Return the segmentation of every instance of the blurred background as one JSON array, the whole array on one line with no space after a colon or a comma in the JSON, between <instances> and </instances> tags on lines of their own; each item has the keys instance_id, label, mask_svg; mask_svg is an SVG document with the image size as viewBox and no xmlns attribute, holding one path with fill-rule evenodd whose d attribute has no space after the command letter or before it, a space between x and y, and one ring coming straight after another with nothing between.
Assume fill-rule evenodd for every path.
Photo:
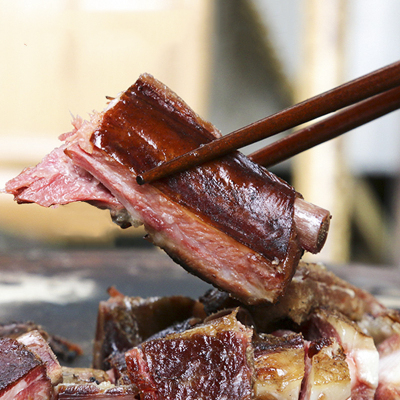
<instances>
[{"instance_id":1,"label":"blurred background","mask_svg":"<svg viewBox=\"0 0 400 400\"><path fill-rule=\"evenodd\" d=\"M400 2L394 0L196 0L0 0L0 141L0 188L25 167L36 164L59 143L58 135L71 130L72 116L79 115L86 119L92 110L103 110L107 96L114 96L126 89L144 72L151 73L181 96L196 112L213 123L225 134L297 102L400 59ZM305 199L331 211L333 218L328 240L322 253L309 259L337 264L354 263L398 265L400 260L396 244L399 238L399 201L398 180L400 145L400 114L396 112L272 168L273 172L292 183ZM11 196L0 193L0 251L7 252L27 248L130 248L144 244L141 229L122 230L113 225L108 213L85 204L75 204L47 210L36 205L16 205ZM247 153L265 145L264 141L242 150Z\"/></svg>"}]
</instances>

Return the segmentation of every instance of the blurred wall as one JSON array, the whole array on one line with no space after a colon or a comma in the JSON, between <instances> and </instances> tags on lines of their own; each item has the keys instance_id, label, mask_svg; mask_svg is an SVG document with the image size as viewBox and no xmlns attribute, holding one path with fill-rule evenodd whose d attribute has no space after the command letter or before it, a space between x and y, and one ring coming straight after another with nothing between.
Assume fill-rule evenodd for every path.
<instances>
[{"instance_id":1,"label":"blurred wall","mask_svg":"<svg viewBox=\"0 0 400 400\"><path fill-rule=\"evenodd\" d=\"M5 182L26 167L38 163L42 157L59 144L58 135L72 130L71 121L73 115L79 115L86 119L92 110L102 110L106 104L106 96L114 96L126 89L144 72L150 73L168 85L182 97L200 114L206 114L209 94L211 59L211 38L213 27L213 2L209 0L56 0L0 0L0 109L0 188L4 187ZM108 212L100 211L81 203L46 211L35 205L19 206L13 203L11 196L0 195L0 225L2 230L16 236L43 239L52 241L63 240L79 241L83 238L99 240L108 235L121 234L120 229L110 224Z\"/></svg>"}]
</instances>

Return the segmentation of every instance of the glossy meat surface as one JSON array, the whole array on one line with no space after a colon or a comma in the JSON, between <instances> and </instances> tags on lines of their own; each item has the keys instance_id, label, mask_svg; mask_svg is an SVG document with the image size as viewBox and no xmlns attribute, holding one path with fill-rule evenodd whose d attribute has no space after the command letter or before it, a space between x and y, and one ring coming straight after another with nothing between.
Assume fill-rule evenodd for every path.
<instances>
[{"instance_id":1,"label":"glossy meat surface","mask_svg":"<svg viewBox=\"0 0 400 400\"><path fill-rule=\"evenodd\" d=\"M281 261L285 258L293 226L293 203L296 195L294 189L251 161L239 152L219 160L163 180L153 185L174 201L188 208L224 232L272 261L276 258ZM106 113L99 128L93 134L91 140L97 148L101 149L123 165L136 175L163 162L168 161L215 138L215 129L205 126L189 108L175 95L152 77L144 75L120 97L119 101Z\"/></svg>"},{"instance_id":2,"label":"glossy meat surface","mask_svg":"<svg viewBox=\"0 0 400 400\"><path fill-rule=\"evenodd\" d=\"M139 186L136 182L135 176L127 172L126 168L95 148L90 155L76 145L71 145L68 149L69 155L76 164L89 171L117 197L133 219L143 223L151 241L166 251L170 256L187 270L248 303L275 301L282 294L296 267L301 254L296 239L296 233L293 229L286 257L282 263L277 260L271 262L267 259L206 222L186 208L169 199L152 185Z\"/></svg>"},{"instance_id":3,"label":"glossy meat surface","mask_svg":"<svg viewBox=\"0 0 400 400\"><path fill-rule=\"evenodd\" d=\"M248 354L251 344L252 329L246 328L236 320L234 313L227 316L214 320L207 324L194 328L183 333L170 335L163 339L158 339L144 343L140 348L135 348L125 354L129 375L133 383L138 386L142 399L156 399L160 400L173 399L222 399L231 400L251 399L251 369L248 358Z\"/></svg>"}]
</instances>

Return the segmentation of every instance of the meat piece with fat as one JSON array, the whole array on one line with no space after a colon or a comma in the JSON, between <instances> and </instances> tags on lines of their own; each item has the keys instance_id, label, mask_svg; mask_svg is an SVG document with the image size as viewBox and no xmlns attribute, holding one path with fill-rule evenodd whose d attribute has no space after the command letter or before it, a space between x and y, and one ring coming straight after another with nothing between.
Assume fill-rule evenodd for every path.
<instances>
[{"instance_id":1,"label":"meat piece with fat","mask_svg":"<svg viewBox=\"0 0 400 400\"><path fill-rule=\"evenodd\" d=\"M375 392L378 385L379 365L379 355L372 337L365 335L356 324L337 312L332 312L321 309L317 309L313 313L303 330L307 339L315 339L324 338L328 339L333 338L342 346L350 372L351 382L351 396L352 400L370 400L374 399Z\"/></svg>"},{"instance_id":2,"label":"meat piece with fat","mask_svg":"<svg viewBox=\"0 0 400 400\"><path fill-rule=\"evenodd\" d=\"M300 394L302 382L304 377L305 369L305 354L304 341L301 334L292 333L284 336L278 336L263 334L257 336L253 341L254 361L253 384L254 400L277 400L298 399Z\"/></svg>"},{"instance_id":3,"label":"meat piece with fat","mask_svg":"<svg viewBox=\"0 0 400 400\"><path fill-rule=\"evenodd\" d=\"M46 367L43 362L30 351L25 346L14 339L6 338L0 338L0 400L24 400L28 399L35 400L51 400L53 393L53 387L46 373Z\"/></svg>"},{"instance_id":4,"label":"meat piece with fat","mask_svg":"<svg viewBox=\"0 0 400 400\"><path fill-rule=\"evenodd\" d=\"M62 384L79 384L96 383L97 385L103 383L111 383L111 379L109 375L105 371L97 369L91 368L82 368L62 367Z\"/></svg>"},{"instance_id":5,"label":"meat piece with fat","mask_svg":"<svg viewBox=\"0 0 400 400\"><path fill-rule=\"evenodd\" d=\"M115 220L122 226L143 224L148 233L148 238L189 271L249 304L277 300L284 292L294 273L304 249L318 253L325 240L330 217L327 211L313 212L314 207L301 200L293 188L263 168L253 163L241 153L235 152L220 159L147 185L139 186L136 182L136 175L206 143L221 135L214 127L200 118L173 92L149 75L142 75L135 84L111 102L104 112L93 114L90 121L74 121L76 129L60 138L66 142L35 168L28 169L6 185L6 191L13 194L18 202L35 202L46 206L80 200L111 209Z\"/></svg>"},{"instance_id":6,"label":"meat piece with fat","mask_svg":"<svg viewBox=\"0 0 400 400\"><path fill-rule=\"evenodd\" d=\"M351 396L351 382L349 370L345 355L341 346L334 338L326 338L306 343L305 360L305 374L299 399L302 400L317 400L321 399L328 400L350 400Z\"/></svg>"},{"instance_id":7,"label":"meat piece with fat","mask_svg":"<svg viewBox=\"0 0 400 400\"><path fill-rule=\"evenodd\" d=\"M17 341L22 344L27 348L34 354L43 362L46 367L46 372L51 381L52 385L55 385L61 382L62 378L62 369L55 355L47 342L38 330L33 330L22 335L17 338Z\"/></svg>"},{"instance_id":8,"label":"meat piece with fat","mask_svg":"<svg viewBox=\"0 0 400 400\"><path fill-rule=\"evenodd\" d=\"M70 362L74 361L77 357L83 353L81 347L74 343L62 337L48 333L43 327L31 321L26 322L13 322L0 324L0 337L7 337L15 339L24 334L33 331L37 331L45 339L56 356L58 360Z\"/></svg>"},{"instance_id":9,"label":"meat piece with fat","mask_svg":"<svg viewBox=\"0 0 400 400\"><path fill-rule=\"evenodd\" d=\"M98 311L96 332L93 350L93 368L106 369L110 368L110 364L107 358L116 352L124 352L141 343L149 337L177 322L181 322L189 318L203 313L201 304L192 299L183 296L159 297L154 297L146 299L138 297L130 297L117 293L108 300L100 302Z\"/></svg>"},{"instance_id":10,"label":"meat piece with fat","mask_svg":"<svg viewBox=\"0 0 400 400\"><path fill-rule=\"evenodd\" d=\"M384 335L389 336L393 330L394 324L398 320L398 313L389 310L370 294L363 290L338 277L321 264L300 262L295 274L288 286L286 293L274 304L246 305L233 298L227 293L212 289L200 298L206 312L211 313L227 307L245 307L250 313L259 332L269 332L287 326L294 329L306 321L313 310L320 307L341 313L351 320L361 324L366 334L374 336ZM382 321L386 319L386 324L377 321Z\"/></svg>"},{"instance_id":11,"label":"meat piece with fat","mask_svg":"<svg viewBox=\"0 0 400 400\"><path fill-rule=\"evenodd\" d=\"M252 392L252 368L251 349L252 329L246 327L237 321L235 312L181 333L168 335L164 338L145 342L140 348L136 347L126 353L126 361L128 368L128 373L133 383L137 385L142 399L162 400L167 399L186 399L193 398L200 399L250 400Z\"/></svg>"},{"instance_id":12,"label":"meat piece with fat","mask_svg":"<svg viewBox=\"0 0 400 400\"><path fill-rule=\"evenodd\" d=\"M104 371L91 368L73 368L63 367L62 370L63 377L62 382L55 387L55 392L58 400L63 400L84 399L91 400L107 400L111 399L122 400L139 400L138 391L136 387L129 382L126 384L114 384L110 376Z\"/></svg>"}]
</instances>

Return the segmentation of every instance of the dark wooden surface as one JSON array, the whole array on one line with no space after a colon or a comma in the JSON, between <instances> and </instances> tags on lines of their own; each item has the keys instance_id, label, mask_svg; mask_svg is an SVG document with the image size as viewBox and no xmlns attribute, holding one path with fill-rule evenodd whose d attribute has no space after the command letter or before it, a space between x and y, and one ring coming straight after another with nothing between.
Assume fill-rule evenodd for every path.
<instances>
[{"instance_id":1,"label":"dark wooden surface","mask_svg":"<svg viewBox=\"0 0 400 400\"><path fill-rule=\"evenodd\" d=\"M185 295L195 298L204 293L210 286L186 272L169 259L163 252L152 248L117 249L109 250L51 250L30 248L1 252L0 257L0 322L21 321L31 320L45 327L50 333L62 336L82 346L85 354L74 362L72 366L90 366L91 361L92 341L94 337L98 303L108 298L107 288L114 286L125 295L146 297L173 295ZM398 307L400 296L400 270L387 267L372 267L360 265L330 267L336 274L354 284L371 292L387 302L389 306Z\"/></svg>"},{"instance_id":2,"label":"dark wooden surface","mask_svg":"<svg viewBox=\"0 0 400 400\"><path fill-rule=\"evenodd\" d=\"M204 293L210 286L186 272L179 266L173 263L163 252L154 249L112 250L71 250L65 251L55 250L29 249L0 254L0 322L4 323L14 321L32 321L43 326L50 333L62 336L82 346L85 354L74 362L73 366L90 366L91 361L92 343L94 336L98 305L100 301L108 299L107 288L114 286L125 295L147 297L181 294L195 298Z\"/></svg>"}]
</instances>

